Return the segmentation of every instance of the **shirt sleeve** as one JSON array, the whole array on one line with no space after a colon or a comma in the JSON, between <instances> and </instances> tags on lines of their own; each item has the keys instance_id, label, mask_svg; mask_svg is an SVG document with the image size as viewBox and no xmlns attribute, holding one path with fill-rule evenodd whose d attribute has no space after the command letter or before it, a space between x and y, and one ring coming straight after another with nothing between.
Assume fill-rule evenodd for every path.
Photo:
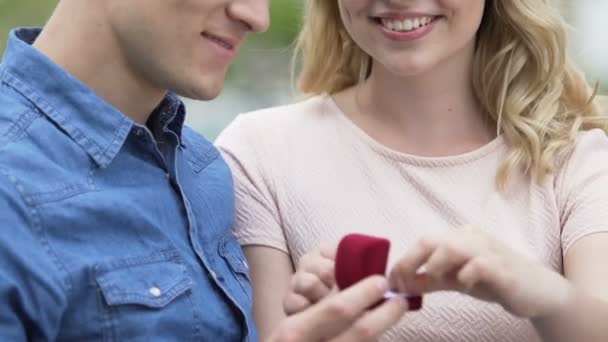
<instances>
[{"instance_id":1,"label":"shirt sleeve","mask_svg":"<svg viewBox=\"0 0 608 342\"><path fill-rule=\"evenodd\" d=\"M556 187L557 200L560 212L562 250L564 256L576 242L589 235L600 233L608 233L608 139L603 131L597 130L592 130L579 135L576 146L556 177Z\"/></svg>"},{"instance_id":2,"label":"shirt sleeve","mask_svg":"<svg viewBox=\"0 0 608 342\"><path fill-rule=\"evenodd\" d=\"M66 306L66 299L65 292L59 280L60 276L55 271L55 266L44 251L44 247L35 236L32 223L35 219L31 210L22 200L17 190L0 169L0 323L0 335L3 341L56 340L58 333L63 311Z\"/></svg>"},{"instance_id":3,"label":"shirt sleeve","mask_svg":"<svg viewBox=\"0 0 608 342\"><path fill-rule=\"evenodd\" d=\"M282 227L276 199L275 180L273 176L272 167L276 161L271 159L273 153L268 153L262 137L256 136L256 129L254 120L248 120L247 115L240 115L222 132L216 141L217 146L232 172L234 183L236 204L234 234L242 245L260 245L275 248L288 253L288 248Z\"/></svg>"}]
</instances>

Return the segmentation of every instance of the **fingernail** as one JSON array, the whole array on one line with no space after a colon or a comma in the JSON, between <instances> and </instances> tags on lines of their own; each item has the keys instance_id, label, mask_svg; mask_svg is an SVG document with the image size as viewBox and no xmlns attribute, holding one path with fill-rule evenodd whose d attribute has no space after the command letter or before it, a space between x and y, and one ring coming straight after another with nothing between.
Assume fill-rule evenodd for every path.
<instances>
[{"instance_id":1,"label":"fingernail","mask_svg":"<svg viewBox=\"0 0 608 342\"><path fill-rule=\"evenodd\" d=\"M421 309L422 307L423 301L422 296L409 296L408 298L407 296L408 310L411 311L417 311Z\"/></svg>"},{"instance_id":2,"label":"fingernail","mask_svg":"<svg viewBox=\"0 0 608 342\"><path fill-rule=\"evenodd\" d=\"M426 273L427 273L427 269L426 264L425 264L421 266L416 270L415 274L418 275L422 275Z\"/></svg>"}]
</instances>

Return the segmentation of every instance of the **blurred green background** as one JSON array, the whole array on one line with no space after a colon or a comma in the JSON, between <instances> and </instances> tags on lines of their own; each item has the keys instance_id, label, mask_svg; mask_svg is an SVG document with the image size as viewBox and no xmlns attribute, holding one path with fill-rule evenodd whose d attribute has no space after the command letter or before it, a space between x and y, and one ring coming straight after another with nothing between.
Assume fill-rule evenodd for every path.
<instances>
[{"instance_id":1,"label":"blurred green background","mask_svg":"<svg viewBox=\"0 0 608 342\"><path fill-rule=\"evenodd\" d=\"M303 0L271 0L271 26L267 33L251 35L230 71L224 92L215 100L206 102L185 100L189 113L187 121L192 126L212 140L237 114L260 108L282 104L292 101L294 96L290 78L290 70L291 44L299 28L301 8ZM577 60L582 65L591 81L608 80L608 46L605 42L605 38L608 34L608 21L603 17L608 11L608 0L554 0L572 24L571 50ZM9 30L17 26L42 26L59 0L0 0L0 53L4 50L6 38ZM604 82L601 93L608 94L608 82Z\"/></svg>"},{"instance_id":2,"label":"blurred green background","mask_svg":"<svg viewBox=\"0 0 608 342\"><path fill-rule=\"evenodd\" d=\"M0 0L0 51L4 51L8 31L12 28L18 26L37 26L43 24L57 3L57 0Z\"/></svg>"}]
</instances>

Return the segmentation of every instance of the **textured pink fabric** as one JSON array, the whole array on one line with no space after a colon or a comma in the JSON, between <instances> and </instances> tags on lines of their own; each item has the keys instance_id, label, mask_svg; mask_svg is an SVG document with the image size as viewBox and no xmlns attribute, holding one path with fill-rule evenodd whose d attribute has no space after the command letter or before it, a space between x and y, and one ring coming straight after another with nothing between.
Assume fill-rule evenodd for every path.
<instances>
[{"instance_id":1,"label":"textured pink fabric","mask_svg":"<svg viewBox=\"0 0 608 342\"><path fill-rule=\"evenodd\" d=\"M385 237L391 241L388 268L425 233L453 230L464 224L477 225L518 251L557 271L562 272L562 258L578 240L595 233L608 232L608 138L599 130L580 133L574 149L542 184L532 184L523 176L514 176L505 193L495 190L495 173L507 151L507 145L502 136L475 151L451 157L427 158L404 154L387 148L368 136L343 115L330 97L318 96L296 104L264 110L240 116L222 133L217 143L234 174L237 205L236 234L243 245L265 245L288 252L295 264L302 255L315 249L323 242L338 242L345 234L356 233ZM426 296L422 311L406 314L402 322L382 338L387 341L535 341L537 337L530 322L510 316L498 305L482 302L457 293L445 292Z\"/></svg>"}]
</instances>

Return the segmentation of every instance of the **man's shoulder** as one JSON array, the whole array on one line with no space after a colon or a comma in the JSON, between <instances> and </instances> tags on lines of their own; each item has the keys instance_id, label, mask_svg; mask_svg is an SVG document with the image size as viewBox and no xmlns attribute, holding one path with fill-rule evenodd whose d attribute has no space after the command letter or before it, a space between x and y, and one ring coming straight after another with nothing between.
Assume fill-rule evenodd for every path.
<instances>
[{"instance_id":1,"label":"man's shoulder","mask_svg":"<svg viewBox=\"0 0 608 342\"><path fill-rule=\"evenodd\" d=\"M203 152L212 154L217 152L217 150L211 141L207 139L204 135L198 132L194 129L188 125L184 125L182 131L182 141L188 152L191 151L198 153L202 153Z\"/></svg>"},{"instance_id":2,"label":"man's shoulder","mask_svg":"<svg viewBox=\"0 0 608 342\"><path fill-rule=\"evenodd\" d=\"M10 141L12 137L19 133L22 129L26 128L33 119L41 115L34 105L30 102L20 93L15 89L9 86L0 79L0 150L3 150L3 145ZM0 74L2 70L0 66Z\"/></svg>"},{"instance_id":3,"label":"man's shoulder","mask_svg":"<svg viewBox=\"0 0 608 342\"><path fill-rule=\"evenodd\" d=\"M213 164L219 167L219 172L226 172L227 167L224 160L223 160L217 147L203 135L192 128L185 125L182 131L182 141L184 148L184 155L197 173L206 168L211 164Z\"/></svg>"},{"instance_id":4,"label":"man's shoulder","mask_svg":"<svg viewBox=\"0 0 608 342\"><path fill-rule=\"evenodd\" d=\"M19 217L24 220L27 215L27 210L28 206L17 178L6 166L0 163L0 215L4 223L14 223L15 219ZM12 227L2 227L3 231Z\"/></svg>"},{"instance_id":5,"label":"man's shoulder","mask_svg":"<svg viewBox=\"0 0 608 342\"><path fill-rule=\"evenodd\" d=\"M31 139L33 135L28 135L27 132L32 123L42 115L32 105L13 89L0 82L0 165L6 165L10 159L12 154L23 154L24 151L15 142L24 139Z\"/></svg>"},{"instance_id":6,"label":"man's shoulder","mask_svg":"<svg viewBox=\"0 0 608 342\"><path fill-rule=\"evenodd\" d=\"M78 177L79 173L88 174L85 169L91 164L89 159L84 152L67 136L30 103L20 97L11 89L0 85L0 169L4 175L2 177L12 179L14 184L25 194L30 195L43 192L57 184L63 184ZM79 172L82 168L83 172Z\"/></svg>"},{"instance_id":7,"label":"man's shoulder","mask_svg":"<svg viewBox=\"0 0 608 342\"><path fill-rule=\"evenodd\" d=\"M4 183L3 188L10 190L10 194L21 197L30 205L34 206L58 200L71 194L90 190L90 180L92 172L92 163L86 158L69 157L71 153L60 149L54 152L49 152L44 149L52 150L52 143L48 141L32 139L24 139L0 151L0 177ZM37 144L46 144L45 148L39 148Z\"/></svg>"},{"instance_id":8,"label":"man's shoulder","mask_svg":"<svg viewBox=\"0 0 608 342\"><path fill-rule=\"evenodd\" d=\"M0 127L3 127L19 120L23 114L33 114L37 112L34 106L21 94L18 91L4 83L0 80ZM6 130L0 128L0 136L1 135L6 133Z\"/></svg>"}]
</instances>

